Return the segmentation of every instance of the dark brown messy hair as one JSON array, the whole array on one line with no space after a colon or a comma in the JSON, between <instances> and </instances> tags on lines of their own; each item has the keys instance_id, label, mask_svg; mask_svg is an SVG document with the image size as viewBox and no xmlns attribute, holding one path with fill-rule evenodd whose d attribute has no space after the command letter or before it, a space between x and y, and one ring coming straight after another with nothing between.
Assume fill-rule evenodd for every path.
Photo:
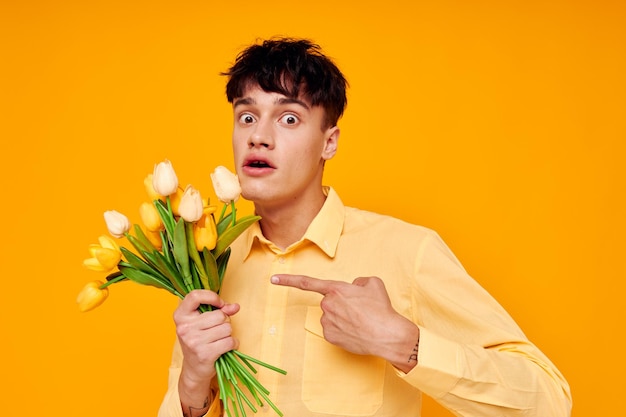
<instances>
[{"instance_id":1,"label":"dark brown messy hair","mask_svg":"<svg viewBox=\"0 0 626 417\"><path fill-rule=\"evenodd\" d=\"M321 106L325 111L325 121L327 126L335 126L342 115L347 104L346 89L348 84L344 76L332 60L323 54L320 47L307 39L281 38L272 38L250 46L239 53L233 66L221 74L229 77L226 88L226 97L231 104L234 99L242 97L248 87L257 85L266 92L276 92L291 98L298 98L301 94L314 106Z\"/></svg>"}]
</instances>

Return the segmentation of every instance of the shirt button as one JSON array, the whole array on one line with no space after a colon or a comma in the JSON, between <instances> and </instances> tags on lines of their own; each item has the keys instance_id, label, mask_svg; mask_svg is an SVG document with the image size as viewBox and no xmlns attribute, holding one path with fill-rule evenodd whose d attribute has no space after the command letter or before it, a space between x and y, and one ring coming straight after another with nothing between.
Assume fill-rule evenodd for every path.
<instances>
[{"instance_id":1,"label":"shirt button","mask_svg":"<svg viewBox=\"0 0 626 417\"><path fill-rule=\"evenodd\" d=\"M275 326L273 324L269 329L269 333L272 337L273 336L275 335L277 330Z\"/></svg>"},{"instance_id":2,"label":"shirt button","mask_svg":"<svg viewBox=\"0 0 626 417\"><path fill-rule=\"evenodd\" d=\"M281 264L284 264L285 262L285 258L281 256L281 257L278 258L278 262Z\"/></svg>"}]
</instances>

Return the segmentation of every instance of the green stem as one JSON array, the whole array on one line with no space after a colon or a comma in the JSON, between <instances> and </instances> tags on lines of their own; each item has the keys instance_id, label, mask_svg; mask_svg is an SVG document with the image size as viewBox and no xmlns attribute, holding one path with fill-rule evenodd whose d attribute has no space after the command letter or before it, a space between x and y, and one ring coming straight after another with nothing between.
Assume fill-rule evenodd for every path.
<instances>
[{"instance_id":1,"label":"green stem","mask_svg":"<svg viewBox=\"0 0 626 417\"><path fill-rule=\"evenodd\" d=\"M173 213L170 196L168 196L170 195L166 196L166 204L168 213L171 219L172 217L173 219Z\"/></svg>"},{"instance_id":2,"label":"green stem","mask_svg":"<svg viewBox=\"0 0 626 417\"><path fill-rule=\"evenodd\" d=\"M265 367L276 372L286 375L287 373L286 371L277 367L271 365L252 357L241 352L237 350L234 350L233 353L241 358L255 363Z\"/></svg>"},{"instance_id":3,"label":"green stem","mask_svg":"<svg viewBox=\"0 0 626 417\"><path fill-rule=\"evenodd\" d=\"M241 374L238 374L239 377L247 380L246 386L253 393L258 392L265 400L270 406L279 416L283 416L283 414L269 398L269 391L257 380L249 373L247 369L242 366L235 360L233 355L227 358L229 359L229 365L233 366L235 369L239 369L243 371ZM226 355L231 353L234 351L229 351Z\"/></svg>"},{"instance_id":4,"label":"green stem","mask_svg":"<svg viewBox=\"0 0 626 417\"><path fill-rule=\"evenodd\" d=\"M234 200L230 202L231 210L232 214L232 226L235 226L236 222L236 213L235 204Z\"/></svg>"},{"instance_id":5,"label":"green stem","mask_svg":"<svg viewBox=\"0 0 626 417\"><path fill-rule=\"evenodd\" d=\"M112 280L109 280L100 286L98 287L101 289L108 287L108 286L126 279L126 276L122 274L122 275L119 276L111 279Z\"/></svg>"},{"instance_id":6,"label":"green stem","mask_svg":"<svg viewBox=\"0 0 626 417\"><path fill-rule=\"evenodd\" d=\"M265 394L269 394L269 391L257 380L253 377L251 373L236 360L233 354L229 356L227 352L227 362L229 363L230 367L237 371L237 375L244 385L246 385L250 391L257 389Z\"/></svg>"},{"instance_id":7,"label":"green stem","mask_svg":"<svg viewBox=\"0 0 626 417\"><path fill-rule=\"evenodd\" d=\"M199 274L203 278L203 282L208 280L208 276L205 267L200 258L199 253L196 248L194 236L194 223L188 222L185 221L185 231L188 254L194 263Z\"/></svg>"},{"instance_id":8,"label":"green stem","mask_svg":"<svg viewBox=\"0 0 626 417\"><path fill-rule=\"evenodd\" d=\"M221 222L224 217L227 206L227 204L224 204L222 208L218 223Z\"/></svg>"},{"instance_id":9,"label":"green stem","mask_svg":"<svg viewBox=\"0 0 626 417\"><path fill-rule=\"evenodd\" d=\"M252 409L256 414L256 410L251 404L247 398L236 384L234 384L233 387L235 389L236 393L236 398L239 410L240 410L243 416L243 417L247 417L242 401L242 396L251 407Z\"/></svg>"},{"instance_id":10,"label":"green stem","mask_svg":"<svg viewBox=\"0 0 626 417\"><path fill-rule=\"evenodd\" d=\"M229 416L231 415L228 406L228 393L231 392L226 390L226 386L224 382L223 371L222 366L223 362L220 357L215 363L215 368L217 376L218 382L219 391L219 395L224 407L225 414Z\"/></svg>"}]
</instances>

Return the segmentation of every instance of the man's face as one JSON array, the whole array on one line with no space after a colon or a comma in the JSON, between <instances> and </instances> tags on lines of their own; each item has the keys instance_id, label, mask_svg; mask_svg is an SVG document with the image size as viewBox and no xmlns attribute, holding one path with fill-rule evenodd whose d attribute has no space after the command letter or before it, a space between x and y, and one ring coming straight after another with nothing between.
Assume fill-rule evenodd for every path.
<instances>
[{"instance_id":1,"label":"man's face","mask_svg":"<svg viewBox=\"0 0 626 417\"><path fill-rule=\"evenodd\" d=\"M320 192L324 161L335 155L339 131L337 127L323 127L325 112L320 106L313 106L305 99L292 99L278 93L267 93L255 85L246 90L243 96L233 101L234 120L233 137L233 148L236 168L242 187L243 197L265 207L270 207L293 203L297 200L304 201L309 197Z\"/></svg>"}]
</instances>

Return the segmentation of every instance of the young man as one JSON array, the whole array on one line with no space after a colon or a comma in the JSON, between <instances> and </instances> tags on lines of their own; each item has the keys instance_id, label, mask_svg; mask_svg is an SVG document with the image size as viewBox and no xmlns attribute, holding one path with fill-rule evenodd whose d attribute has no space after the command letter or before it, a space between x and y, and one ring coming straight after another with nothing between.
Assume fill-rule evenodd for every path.
<instances>
[{"instance_id":1,"label":"young man","mask_svg":"<svg viewBox=\"0 0 626 417\"><path fill-rule=\"evenodd\" d=\"M273 39L251 46L240 54L228 73L227 96L234 113L233 145L235 164L245 198L254 202L256 213L263 218L233 244L233 250L221 295L202 290L188 294L174 314L178 338L170 371L169 386L159 416L220 415L215 384L215 359L233 348L289 371L286 376L270 371L259 373L259 380L269 389L273 401L287 417L322 416L420 416L421 392L431 396L457 416L506 416L569 417L572 404L568 385L559 371L526 337L501 306L467 274L435 232L388 217L344 206L334 190L321 184L324 164L336 154L339 135L337 124L346 104L346 80L333 62L322 54L319 47L305 40ZM211 304L218 309L200 315L198 305Z\"/></svg>"}]
</instances>

